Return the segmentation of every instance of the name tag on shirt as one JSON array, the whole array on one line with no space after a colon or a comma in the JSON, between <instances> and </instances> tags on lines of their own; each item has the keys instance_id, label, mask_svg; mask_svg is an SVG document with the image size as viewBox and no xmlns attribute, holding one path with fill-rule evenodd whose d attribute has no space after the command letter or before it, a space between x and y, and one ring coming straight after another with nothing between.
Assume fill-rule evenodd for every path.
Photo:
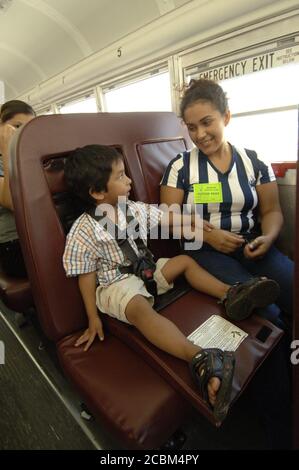
<instances>
[{"instance_id":1,"label":"name tag on shirt","mask_svg":"<svg viewBox=\"0 0 299 470\"><path fill-rule=\"evenodd\" d=\"M219 182L217 183L199 183L193 184L194 196L194 204L212 203L223 203L222 184L223 183Z\"/></svg>"}]
</instances>

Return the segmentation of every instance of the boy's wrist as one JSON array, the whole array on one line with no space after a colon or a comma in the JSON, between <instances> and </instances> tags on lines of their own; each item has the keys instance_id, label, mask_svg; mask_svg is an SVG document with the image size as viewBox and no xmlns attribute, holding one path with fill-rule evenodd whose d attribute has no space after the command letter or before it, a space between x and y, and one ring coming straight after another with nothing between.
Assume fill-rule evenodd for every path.
<instances>
[{"instance_id":1,"label":"boy's wrist","mask_svg":"<svg viewBox=\"0 0 299 470\"><path fill-rule=\"evenodd\" d=\"M210 233L212 232L208 232L204 230L203 231L203 241L207 243L209 243Z\"/></svg>"},{"instance_id":2,"label":"boy's wrist","mask_svg":"<svg viewBox=\"0 0 299 470\"><path fill-rule=\"evenodd\" d=\"M96 308L90 309L91 308L87 309L86 307L87 318L88 316L88 321L93 321L98 318L99 318L99 313L96 306L94 307Z\"/></svg>"}]
</instances>

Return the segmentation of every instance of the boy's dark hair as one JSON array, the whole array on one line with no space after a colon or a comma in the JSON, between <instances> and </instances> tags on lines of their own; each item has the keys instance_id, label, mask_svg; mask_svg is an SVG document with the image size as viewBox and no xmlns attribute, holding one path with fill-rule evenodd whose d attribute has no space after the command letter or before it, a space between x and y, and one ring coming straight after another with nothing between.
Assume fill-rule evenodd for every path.
<instances>
[{"instance_id":1,"label":"boy's dark hair","mask_svg":"<svg viewBox=\"0 0 299 470\"><path fill-rule=\"evenodd\" d=\"M185 92L181 101L180 108L180 113L183 120L186 108L198 101L207 101L213 104L218 111L219 111L223 116L228 109L228 102L226 94L223 90L219 84L212 80L205 79L201 79L197 80L191 80L189 85Z\"/></svg>"},{"instance_id":2,"label":"boy's dark hair","mask_svg":"<svg viewBox=\"0 0 299 470\"><path fill-rule=\"evenodd\" d=\"M28 104L22 101L18 100L10 100L12 101L8 101L1 106L0 115L0 120L3 124L12 118L17 114L24 114L29 115L36 116L36 114L32 107Z\"/></svg>"},{"instance_id":3,"label":"boy's dark hair","mask_svg":"<svg viewBox=\"0 0 299 470\"><path fill-rule=\"evenodd\" d=\"M90 194L90 190L98 192L107 190L107 183L111 175L113 163L122 160L122 155L118 153L115 149L107 146L94 144L75 149L66 159L64 169L65 179L68 186L72 193L84 203L85 210L95 205L95 200Z\"/></svg>"}]
</instances>

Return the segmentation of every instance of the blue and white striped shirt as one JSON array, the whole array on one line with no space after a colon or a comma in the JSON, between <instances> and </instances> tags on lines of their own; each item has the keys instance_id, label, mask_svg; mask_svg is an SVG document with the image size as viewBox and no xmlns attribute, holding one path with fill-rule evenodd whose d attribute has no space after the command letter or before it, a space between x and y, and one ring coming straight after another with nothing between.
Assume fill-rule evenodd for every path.
<instances>
[{"instance_id":1,"label":"blue and white striped shirt","mask_svg":"<svg viewBox=\"0 0 299 470\"><path fill-rule=\"evenodd\" d=\"M222 183L223 203L203 203L203 217L217 228L243 234L254 231L257 227L257 212L258 198L256 190L256 186L276 180L271 166L262 161L254 151L238 148L232 146L232 162L227 172L222 173L209 161L208 157L196 148L180 154L170 162L160 184L184 190L184 203L191 204L194 208L194 183Z\"/></svg>"}]
</instances>

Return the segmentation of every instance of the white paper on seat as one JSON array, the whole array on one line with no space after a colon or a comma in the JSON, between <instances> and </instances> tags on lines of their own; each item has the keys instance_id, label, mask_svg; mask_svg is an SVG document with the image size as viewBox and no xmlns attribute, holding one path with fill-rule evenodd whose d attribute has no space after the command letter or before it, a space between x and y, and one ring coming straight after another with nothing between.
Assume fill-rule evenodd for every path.
<instances>
[{"instance_id":1,"label":"white paper on seat","mask_svg":"<svg viewBox=\"0 0 299 470\"><path fill-rule=\"evenodd\" d=\"M248 335L247 333L228 321L218 315L213 315L201 325L188 336L188 339L195 344L203 348L217 348L228 351L236 351L239 346Z\"/></svg>"}]
</instances>

